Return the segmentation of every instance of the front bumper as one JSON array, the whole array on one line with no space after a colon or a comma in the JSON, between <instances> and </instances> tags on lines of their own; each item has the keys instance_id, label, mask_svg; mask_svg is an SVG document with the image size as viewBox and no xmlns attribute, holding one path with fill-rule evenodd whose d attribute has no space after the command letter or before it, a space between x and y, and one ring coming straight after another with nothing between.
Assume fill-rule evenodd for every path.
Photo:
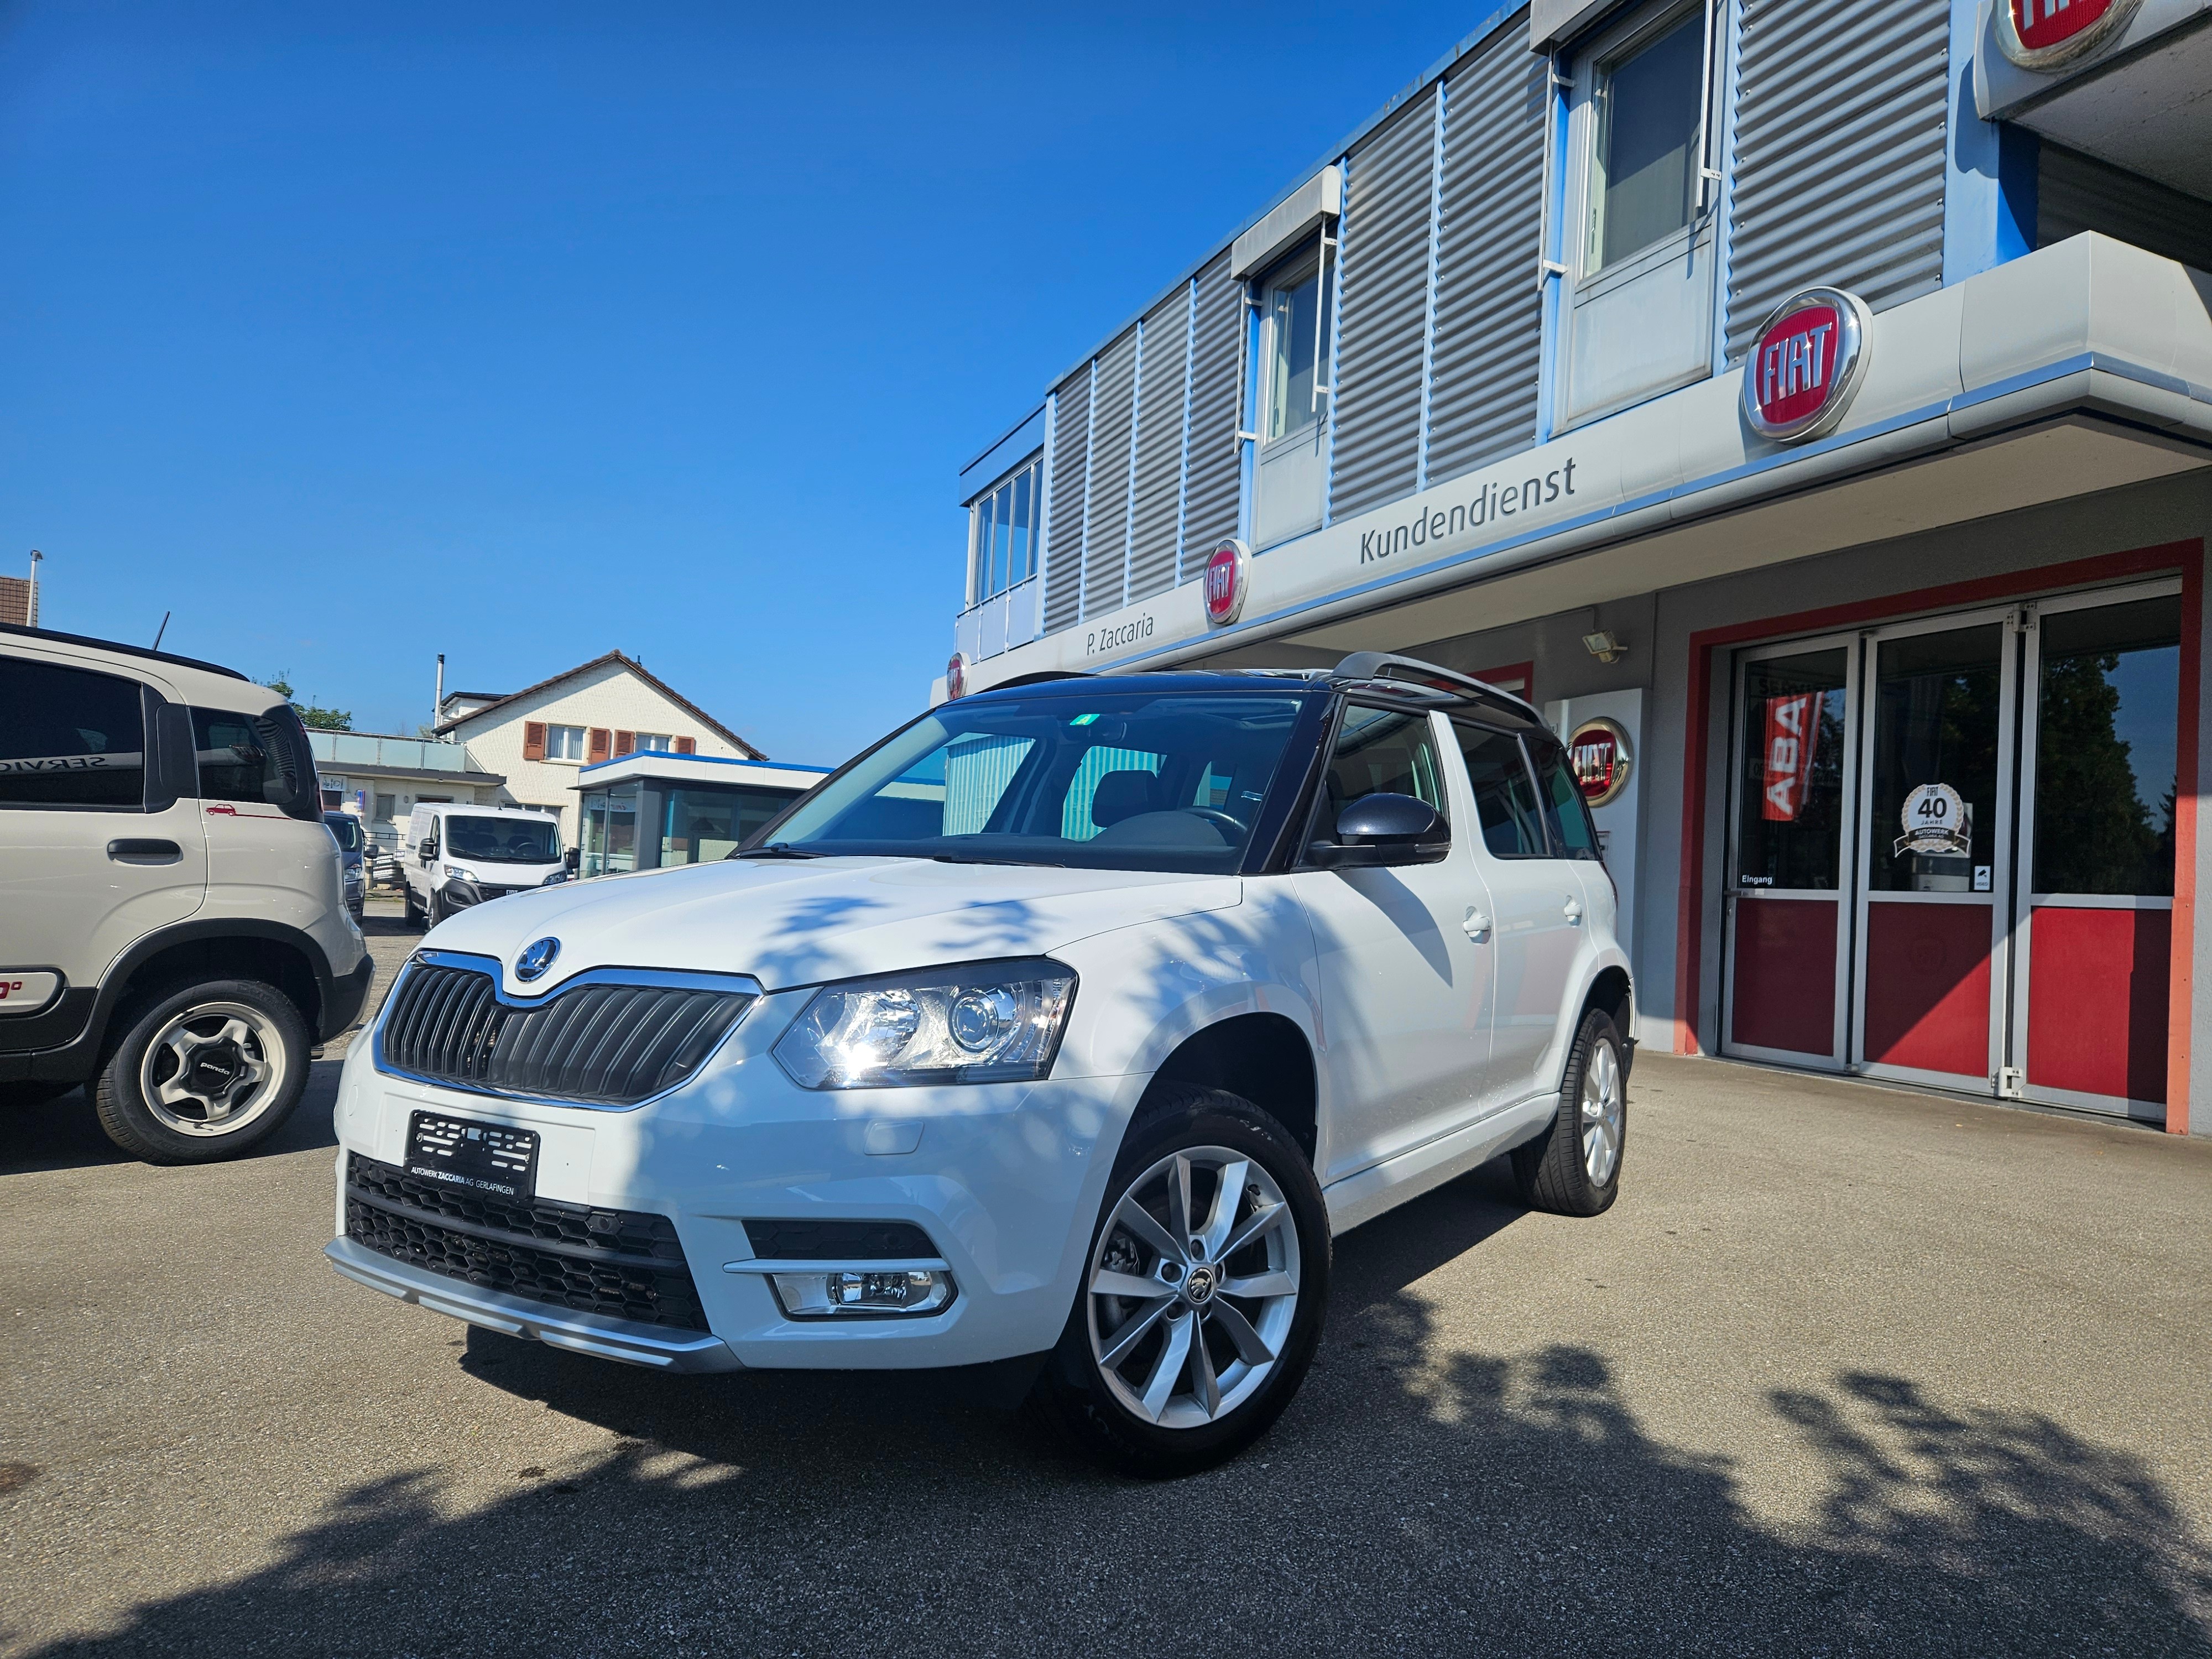
<instances>
[{"instance_id":1,"label":"front bumper","mask_svg":"<svg viewBox=\"0 0 2212 1659\"><path fill-rule=\"evenodd\" d=\"M1141 1077L1108 1077L951 1088L814 1093L794 1085L768 1052L809 993L765 996L690 1085L638 1108L614 1110L476 1093L377 1071L371 1042L354 1045L340 1086L337 1125L343 1150L387 1165L404 1164L410 1120L417 1110L532 1130L539 1136L535 1190L541 1200L669 1218L712 1340L744 1369L898 1369L962 1366L1009 1359L1052 1348L1064 1329L1113 1157L1144 1085ZM806 1271L800 1259L756 1250L746 1221L902 1222L922 1230L957 1287L951 1304L939 1312L881 1317L789 1318L771 1285L771 1271ZM605 1316L545 1304L399 1262L342 1237L332 1262L371 1261L379 1288L496 1328L568 1334L562 1346L603 1352ZM691 1344L692 1332L628 1326L644 1354ZM897 1264L855 1256L811 1265L877 1272ZM344 1157L339 1158L337 1231L346 1230Z\"/></svg>"},{"instance_id":2,"label":"front bumper","mask_svg":"<svg viewBox=\"0 0 2212 1659\"><path fill-rule=\"evenodd\" d=\"M342 1236L326 1246L325 1254L341 1275L413 1304L514 1336L531 1338L574 1352L670 1371L708 1372L742 1369L739 1360L725 1342L712 1334L686 1334L660 1328L555 1307L544 1302L507 1294L403 1265Z\"/></svg>"}]
</instances>

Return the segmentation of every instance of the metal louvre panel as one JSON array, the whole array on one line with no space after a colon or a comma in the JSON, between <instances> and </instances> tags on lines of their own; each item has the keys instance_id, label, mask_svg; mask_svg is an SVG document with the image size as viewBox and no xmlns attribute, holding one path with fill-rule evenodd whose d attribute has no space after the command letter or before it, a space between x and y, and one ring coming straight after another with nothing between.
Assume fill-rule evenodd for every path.
<instances>
[{"instance_id":1,"label":"metal louvre panel","mask_svg":"<svg viewBox=\"0 0 2212 1659\"><path fill-rule=\"evenodd\" d=\"M1243 283L1231 278L1226 252L1201 269L1195 279L1195 317L1190 378L1187 476L1184 491L1182 549L1178 579L1194 580L1216 544L1237 532L1241 502L1241 458L1237 439L1243 391L1241 379L1246 321Z\"/></svg>"},{"instance_id":2,"label":"metal louvre panel","mask_svg":"<svg viewBox=\"0 0 2212 1659\"><path fill-rule=\"evenodd\" d=\"M1130 468L1133 460L1138 336L1133 328L1108 347L1098 357L1092 409L1092 433L1086 534L1084 550L1082 614L1087 616L1120 607L1126 600L1126 569L1128 548Z\"/></svg>"},{"instance_id":3,"label":"metal louvre panel","mask_svg":"<svg viewBox=\"0 0 2212 1659\"><path fill-rule=\"evenodd\" d=\"M1541 233L1546 63L1509 31L1468 61L1447 82L1437 289L1431 361L1426 483L1434 485L1534 443L1543 305L1535 275Z\"/></svg>"},{"instance_id":4,"label":"metal louvre panel","mask_svg":"<svg viewBox=\"0 0 2212 1659\"><path fill-rule=\"evenodd\" d=\"M1421 371L1426 305L1437 94L1433 90L1351 156L1343 234L1338 358L1333 370L1333 447L1330 516L1338 520L1413 491L1418 479Z\"/></svg>"},{"instance_id":5,"label":"metal louvre panel","mask_svg":"<svg viewBox=\"0 0 2212 1659\"><path fill-rule=\"evenodd\" d=\"M1129 596L1133 601L1162 592L1176 585L1176 533L1189 334L1189 302L1187 285L1146 317L1143 326Z\"/></svg>"},{"instance_id":6,"label":"metal louvre panel","mask_svg":"<svg viewBox=\"0 0 2212 1659\"><path fill-rule=\"evenodd\" d=\"M490 975L473 969L417 965L411 968L396 991L379 1039L383 1060L398 1072L462 1087L597 1104L632 1104L688 1078L727 1034L751 999L743 994L593 982L556 993L540 1006L518 1007L498 1000Z\"/></svg>"},{"instance_id":7,"label":"metal louvre panel","mask_svg":"<svg viewBox=\"0 0 2212 1659\"><path fill-rule=\"evenodd\" d=\"M1044 625L1048 632L1073 623L1079 616L1089 430L1090 372L1086 370L1071 377L1058 388L1054 430L1054 458L1048 485L1049 518L1045 571Z\"/></svg>"},{"instance_id":8,"label":"metal louvre panel","mask_svg":"<svg viewBox=\"0 0 2212 1659\"><path fill-rule=\"evenodd\" d=\"M1936 0L1895 0L1853 15L1844 28L1832 9L1791 0L1744 0L1735 135L1727 336L1729 361L1741 361L1765 316L1794 289L1818 283L1855 291L1877 311L1935 290L1942 284L1950 8Z\"/></svg>"}]
</instances>

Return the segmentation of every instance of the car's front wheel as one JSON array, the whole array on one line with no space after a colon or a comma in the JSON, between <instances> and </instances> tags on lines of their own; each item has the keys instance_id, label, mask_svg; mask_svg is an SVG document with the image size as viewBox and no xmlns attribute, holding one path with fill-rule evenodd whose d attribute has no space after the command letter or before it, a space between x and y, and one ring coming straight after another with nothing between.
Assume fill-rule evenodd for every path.
<instances>
[{"instance_id":1,"label":"car's front wheel","mask_svg":"<svg viewBox=\"0 0 2212 1659\"><path fill-rule=\"evenodd\" d=\"M1202 1469L1232 1455L1261 1435L1286 1407L1309 1370L1322 1327L1332 1255L1326 1209L1308 1160L1280 1127L1249 1103L1225 1092L1176 1085L1133 1130L1117 1159L1068 1325L1039 1383L1040 1402L1085 1449L1128 1473L1165 1476Z\"/></svg>"},{"instance_id":2,"label":"car's front wheel","mask_svg":"<svg viewBox=\"0 0 2212 1659\"><path fill-rule=\"evenodd\" d=\"M291 1000L275 987L256 981L230 980L184 987L143 1007L110 1056L90 1091L102 1129L120 1149L152 1162L167 1164L209 1162L238 1156L275 1133L296 1105L307 1083L312 1047L304 1019Z\"/></svg>"}]
</instances>

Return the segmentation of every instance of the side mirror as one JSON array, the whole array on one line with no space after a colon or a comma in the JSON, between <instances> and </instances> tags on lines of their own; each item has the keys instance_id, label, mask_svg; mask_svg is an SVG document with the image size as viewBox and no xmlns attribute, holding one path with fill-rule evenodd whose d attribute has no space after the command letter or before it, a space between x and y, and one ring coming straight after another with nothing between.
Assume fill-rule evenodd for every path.
<instances>
[{"instance_id":1,"label":"side mirror","mask_svg":"<svg viewBox=\"0 0 2212 1659\"><path fill-rule=\"evenodd\" d=\"M578 870L580 863L580 849L572 847L565 850L563 856L564 867L572 874Z\"/></svg>"},{"instance_id":2,"label":"side mirror","mask_svg":"<svg viewBox=\"0 0 2212 1659\"><path fill-rule=\"evenodd\" d=\"M425 864L432 862L437 857L438 845L436 837L425 837L419 845L418 853L422 862Z\"/></svg>"},{"instance_id":3,"label":"side mirror","mask_svg":"<svg viewBox=\"0 0 2212 1659\"><path fill-rule=\"evenodd\" d=\"M1449 844L1443 819L1432 806L1414 798L1394 792L1376 792L1356 799L1340 811L1334 827L1335 842L1314 843L1309 849L1309 861L1324 867L1384 867L1437 861L1445 855Z\"/></svg>"}]
</instances>

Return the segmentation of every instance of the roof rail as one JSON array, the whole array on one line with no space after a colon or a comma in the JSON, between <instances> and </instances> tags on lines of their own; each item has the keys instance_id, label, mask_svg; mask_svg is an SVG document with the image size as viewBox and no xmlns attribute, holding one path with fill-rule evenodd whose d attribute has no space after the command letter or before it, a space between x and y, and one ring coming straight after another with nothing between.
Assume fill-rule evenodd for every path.
<instances>
[{"instance_id":1,"label":"roof rail","mask_svg":"<svg viewBox=\"0 0 2212 1659\"><path fill-rule=\"evenodd\" d=\"M1408 690L1459 701L1470 701L1502 708L1541 725L1541 715L1527 700L1468 675L1429 662L1397 654L1370 651L1356 653L1344 658L1331 672L1331 679L1403 686Z\"/></svg>"},{"instance_id":2,"label":"roof rail","mask_svg":"<svg viewBox=\"0 0 2212 1659\"><path fill-rule=\"evenodd\" d=\"M1097 678L1095 674L1084 671L1063 670L1042 670L1012 677L1006 680L995 683L984 690L994 691L1068 679Z\"/></svg>"},{"instance_id":3,"label":"roof rail","mask_svg":"<svg viewBox=\"0 0 2212 1659\"><path fill-rule=\"evenodd\" d=\"M38 628L0 623L0 633L100 649L217 674L252 684L246 676L234 669L208 661L118 641Z\"/></svg>"}]
</instances>

